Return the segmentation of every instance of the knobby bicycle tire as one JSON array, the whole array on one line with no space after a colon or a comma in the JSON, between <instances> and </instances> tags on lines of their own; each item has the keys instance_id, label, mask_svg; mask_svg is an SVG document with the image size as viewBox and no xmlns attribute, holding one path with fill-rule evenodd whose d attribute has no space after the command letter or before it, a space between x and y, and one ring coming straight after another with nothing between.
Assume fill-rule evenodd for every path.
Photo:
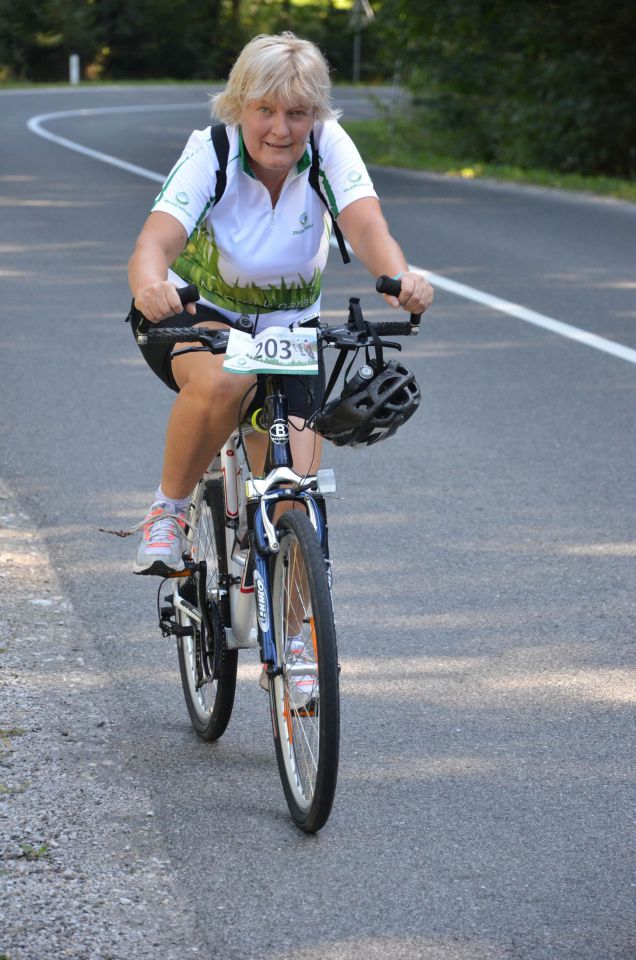
<instances>
[{"instance_id":1,"label":"knobby bicycle tire","mask_svg":"<svg viewBox=\"0 0 636 960\"><path fill-rule=\"evenodd\" d=\"M179 665L184 695L192 726L200 738L207 741L218 739L226 729L232 713L235 693L238 657L238 650L227 650L224 627L227 620L229 606L226 595L220 603L214 599L220 578L227 574L227 565L225 544L223 487L220 479L201 481L195 492L192 513L192 559L196 562L206 560L207 570L205 593L207 600L207 621L213 630L203 628L183 611L177 611L177 621L181 627L191 628L191 633L179 636L177 644ZM201 575L197 570L185 583L180 592L183 598L199 610L199 580ZM212 676L216 660L217 676Z\"/></svg>"},{"instance_id":2,"label":"knobby bicycle tire","mask_svg":"<svg viewBox=\"0 0 636 960\"><path fill-rule=\"evenodd\" d=\"M336 789L339 752L339 683L336 635L331 598L323 553L313 527L306 514L298 511L287 511L276 524L280 547L271 564L272 616L281 675L270 679L270 695L277 762L288 806L295 822L303 830L313 833L320 829L329 817Z\"/></svg>"}]
</instances>

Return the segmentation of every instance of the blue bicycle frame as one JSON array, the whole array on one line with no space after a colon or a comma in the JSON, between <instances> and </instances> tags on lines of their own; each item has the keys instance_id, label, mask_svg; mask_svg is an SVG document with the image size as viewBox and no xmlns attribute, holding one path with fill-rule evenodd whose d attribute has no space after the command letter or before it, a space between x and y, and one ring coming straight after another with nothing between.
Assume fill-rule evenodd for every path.
<instances>
[{"instance_id":1,"label":"blue bicycle frame","mask_svg":"<svg viewBox=\"0 0 636 960\"><path fill-rule=\"evenodd\" d=\"M315 497L308 491L294 486L296 475L292 473L293 461L289 439L288 402L282 391L281 376L267 377L268 388L264 408L265 414L264 421L268 424L269 440L263 481L252 481L252 491L255 495L248 499L248 515L253 521L249 524L250 552L253 559L254 583L258 627L262 658L270 677L281 674L281 666L277 659L271 603L270 559L279 549L273 517L277 504L286 501L299 502L305 508L315 530L326 560L328 560L327 529L324 514ZM276 484L275 489L269 489L269 484Z\"/></svg>"}]
</instances>

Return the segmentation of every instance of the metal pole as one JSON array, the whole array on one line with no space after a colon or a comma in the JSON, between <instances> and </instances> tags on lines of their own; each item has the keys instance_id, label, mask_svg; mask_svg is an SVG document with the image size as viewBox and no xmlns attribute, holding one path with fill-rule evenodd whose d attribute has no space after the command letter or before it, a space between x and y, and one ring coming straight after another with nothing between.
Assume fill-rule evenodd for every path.
<instances>
[{"instance_id":1,"label":"metal pole","mask_svg":"<svg viewBox=\"0 0 636 960\"><path fill-rule=\"evenodd\" d=\"M395 118L398 114L399 104L401 93L400 85L401 81L401 77L402 61L398 58L395 63L391 96L391 107L388 119L388 128L390 133L393 134L395 127Z\"/></svg>"},{"instance_id":2,"label":"metal pole","mask_svg":"<svg viewBox=\"0 0 636 960\"><path fill-rule=\"evenodd\" d=\"M72 54L69 58L69 83L72 85L78 85L80 81L80 59L78 54Z\"/></svg>"},{"instance_id":3,"label":"metal pole","mask_svg":"<svg viewBox=\"0 0 636 960\"><path fill-rule=\"evenodd\" d=\"M358 19L358 24L355 29L354 33L353 54L353 71L352 78L354 83L359 83L360 79L361 57L361 42L362 32Z\"/></svg>"}]
</instances>

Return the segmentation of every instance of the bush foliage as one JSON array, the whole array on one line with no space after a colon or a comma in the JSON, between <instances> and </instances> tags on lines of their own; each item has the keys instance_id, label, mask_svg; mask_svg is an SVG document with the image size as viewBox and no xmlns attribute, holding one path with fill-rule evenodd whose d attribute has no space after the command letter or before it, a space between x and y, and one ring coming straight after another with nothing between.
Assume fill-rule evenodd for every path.
<instances>
[{"instance_id":1,"label":"bush foliage","mask_svg":"<svg viewBox=\"0 0 636 960\"><path fill-rule=\"evenodd\" d=\"M409 85L416 99L416 118L426 135L439 148L457 156L480 157L484 162L633 177L636 169L636 42L633 4L626 0L483 0L386 0L382 8L388 24L392 19L396 49L401 35Z\"/></svg>"}]
</instances>

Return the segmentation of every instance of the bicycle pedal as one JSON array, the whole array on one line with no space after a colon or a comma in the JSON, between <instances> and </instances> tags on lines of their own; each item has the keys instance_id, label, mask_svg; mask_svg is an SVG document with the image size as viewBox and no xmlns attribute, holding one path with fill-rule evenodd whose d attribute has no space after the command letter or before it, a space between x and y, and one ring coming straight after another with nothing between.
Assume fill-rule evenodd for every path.
<instances>
[{"instance_id":1,"label":"bicycle pedal","mask_svg":"<svg viewBox=\"0 0 636 960\"><path fill-rule=\"evenodd\" d=\"M177 623L175 617L175 610L171 598L166 598L169 602L160 608L159 626L163 637L167 638L174 635L178 637L193 635L194 631L193 626L182 626Z\"/></svg>"},{"instance_id":2,"label":"bicycle pedal","mask_svg":"<svg viewBox=\"0 0 636 960\"><path fill-rule=\"evenodd\" d=\"M189 560L185 559L184 562L185 565L184 570L178 571L171 571L165 575L165 579L186 578L196 571L196 564Z\"/></svg>"},{"instance_id":3,"label":"bicycle pedal","mask_svg":"<svg viewBox=\"0 0 636 960\"><path fill-rule=\"evenodd\" d=\"M177 624L171 620L161 620L159 624L162 634L166 638L174 635L178 638L185 636L194 636L194 630L193 626L182 626Z\"/></svg>"}]
</instances>

